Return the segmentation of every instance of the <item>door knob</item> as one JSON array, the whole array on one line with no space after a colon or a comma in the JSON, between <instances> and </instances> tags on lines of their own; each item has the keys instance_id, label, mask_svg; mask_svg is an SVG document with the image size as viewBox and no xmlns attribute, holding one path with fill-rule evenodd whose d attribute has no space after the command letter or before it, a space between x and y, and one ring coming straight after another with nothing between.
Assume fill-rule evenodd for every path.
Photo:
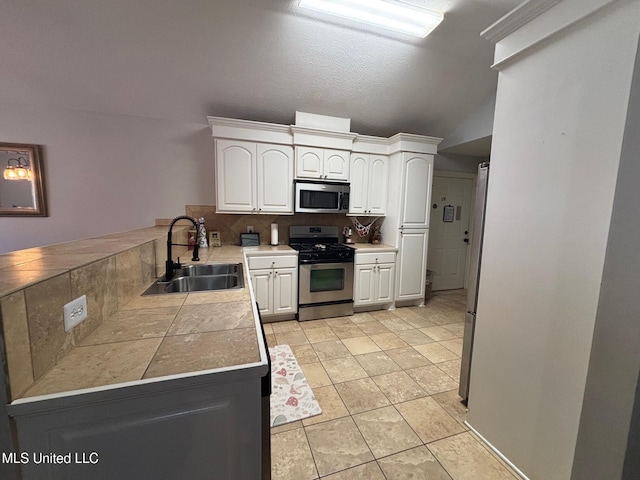
<instances>
[{"instance_id":1,"label":"door knob","mask_svg":"<svg viewBox=\"0 0 640 480\"><path fill-rule=\"evenodd\" d=\"M466 237L464 240L465 243L468 243L469 241L468 237L467 239Z\"/></svg>"}]
</instances>

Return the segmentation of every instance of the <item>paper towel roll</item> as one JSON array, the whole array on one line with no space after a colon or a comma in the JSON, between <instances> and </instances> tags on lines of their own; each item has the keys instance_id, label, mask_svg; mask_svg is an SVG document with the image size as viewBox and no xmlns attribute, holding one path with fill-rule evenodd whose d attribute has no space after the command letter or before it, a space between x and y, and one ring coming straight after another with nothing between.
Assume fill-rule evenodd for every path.
<instances>
[{"instance_id":1,"label":"paper towel roll","mask_svg":"<svg viewBox=\"0 0 640 480\"><path fill-rule=\"evenodd\" d=\"M276 223L272 223L271 226L271 245L275 245L274 246L278 245L278 224Z\"/></svg>"}]
</instances>

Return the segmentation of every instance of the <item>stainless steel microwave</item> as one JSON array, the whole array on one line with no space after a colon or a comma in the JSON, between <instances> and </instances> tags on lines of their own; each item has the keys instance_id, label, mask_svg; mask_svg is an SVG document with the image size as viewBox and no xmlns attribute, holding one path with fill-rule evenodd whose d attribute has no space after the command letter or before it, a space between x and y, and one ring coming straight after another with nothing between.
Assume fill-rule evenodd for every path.
<instances>
[{"instance_id":1,"label":"stainless steel microwave","mask_svg":"<svg viewBox=\"0 0 640 480\"><path fill-rule=\"evenodd\" d=\"M349 191L350 187L348 183L332 182L324 182L309 180L295 180L295 212L308 213L347 213L349 206Z\"/></svg>"}]
</instances>

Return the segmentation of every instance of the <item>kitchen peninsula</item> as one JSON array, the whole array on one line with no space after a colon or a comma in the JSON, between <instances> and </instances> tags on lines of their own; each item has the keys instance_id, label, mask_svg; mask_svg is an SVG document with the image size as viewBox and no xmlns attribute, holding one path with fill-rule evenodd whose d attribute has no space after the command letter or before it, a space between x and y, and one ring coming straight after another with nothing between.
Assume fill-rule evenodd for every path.
<instances>
[{"instance_id":1,"label":"kitchen peninsula","mask_svg":"<svg viewBox=\"0 0 640 480\"><path fill-rule=\"evenodd\" d=\"M23 478L203 478L214 470L224 478L260 478L261 463L261 378L268 373L267 354L251 289L247 283L244 289L140 297L140 293L161 273L167 228L159 226L108 236L0 255L0 306L11 400L7 408L16 428L15 452L98 454L98 464L37 464L30 462L20 466ZM65 333L61 306L82 294L87 295L89 318ZM201 250L201 262L244 263L247 280L249 276L241 248L234 245ZM174 232L178 244L187 235L185 231Z\"/></svg>"}]
</instances>

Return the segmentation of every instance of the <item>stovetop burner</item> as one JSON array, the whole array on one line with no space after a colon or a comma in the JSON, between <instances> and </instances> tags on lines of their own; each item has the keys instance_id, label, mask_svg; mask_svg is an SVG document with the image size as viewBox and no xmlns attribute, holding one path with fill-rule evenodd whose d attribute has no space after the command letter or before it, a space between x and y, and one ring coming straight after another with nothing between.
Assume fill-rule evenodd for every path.
<instances>
[{"instance_id":1,"label":"stovetop burner","mask_svg":"<svg viewBox=\"0 0 640 480\"><path fill-rule=\"evenodd\" d=\"M339 238L338 227L334 226L311 226L307 227L299 226L292 226L290 229L290 239L289 246L299 252L299 263L304 263L319 262L326 263L334 261L337 262L353 262L354 250L350 247L339 243Z\"/></svg>"}]
</instances>

